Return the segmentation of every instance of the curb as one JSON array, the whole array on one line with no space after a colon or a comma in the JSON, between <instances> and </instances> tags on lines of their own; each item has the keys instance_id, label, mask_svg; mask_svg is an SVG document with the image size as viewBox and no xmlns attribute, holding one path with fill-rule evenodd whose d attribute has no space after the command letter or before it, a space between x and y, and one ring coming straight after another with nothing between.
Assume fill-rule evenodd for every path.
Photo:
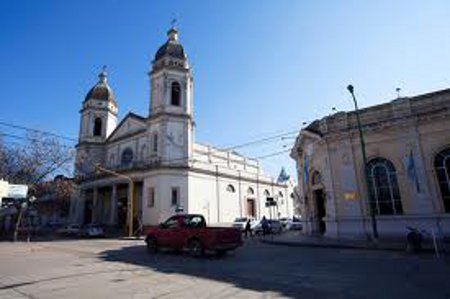
<instances>
[{"instance_id":1,"label":"curb","mask_svg":"<svg viewBox=\"0 0 450 299\"><path fill-rule=\"evenodd\" d=\"M146 239L143 237L130 237L124 236L122 237L112 237L112 239L122 240L129 241L141 241Z\"/></svg>"}]
</instances>

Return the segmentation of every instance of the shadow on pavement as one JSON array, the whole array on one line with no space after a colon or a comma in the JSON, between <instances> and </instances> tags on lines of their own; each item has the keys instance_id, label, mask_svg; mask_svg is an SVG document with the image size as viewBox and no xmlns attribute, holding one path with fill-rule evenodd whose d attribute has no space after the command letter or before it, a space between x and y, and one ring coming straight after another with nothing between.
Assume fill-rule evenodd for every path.
<instances>
[{"instance_id":1,"label":"shadow on pavement","mask_svg":"<svg viewBox=\"0 0 450 299\"><path fill-rule=\"evenodd\" d=\"M270 255L270 250L266 251L266 255L256 257L252 253L251 249L239 249L234 252L229 252L225 256L219 257L208 255L201 258L194 258L182 253L166 252L159 252L155 254L148 253L144 244L141 246L132 246L119 249L105 251L99 254L99 258L105 261L114 262L120 262L148 268L152 270L167 274L179 274L231 284L240 289L252 290L259 292L273 292L279 295L296 298L302 297L305 298L349 298L349 296L341 295L321 289L312 287L306 283L298 276L298 281L294 283L291 278L288 282L284 277L290 275L285 273L280 277L279 273L283 271L283 266L277 267L276 263Z\"/></svg>"}]
</instances>

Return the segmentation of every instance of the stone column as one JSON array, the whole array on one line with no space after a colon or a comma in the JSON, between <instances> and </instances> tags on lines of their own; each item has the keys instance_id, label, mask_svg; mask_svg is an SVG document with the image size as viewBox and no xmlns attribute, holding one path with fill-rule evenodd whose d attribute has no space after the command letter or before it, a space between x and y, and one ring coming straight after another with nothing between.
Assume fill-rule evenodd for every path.
<instances>
[{"instance_id":1,"label":"stone column","mask_svg":"<svg viewBox=\"0 0 450 299\"><path fill-rule=\"evenodd\" d=\"M128 186L128 190L127 207L127 217L126 215L127 222L126 220L127 226L127 232L128 234L129 224L130 226L130 221L133 221L132 217L130 213L130 209L131 209L132 202L131 202L133 197L132 190L132 184L133 183L129 182Z\"/></svg>"},{"instance_id":2,"label":"stone column","mask_svg":"<svg viewBox=\"0 0 450 299\"><path fill-rule=\"evenodd\" d=\"M98 188L94 188L93 191L93 197L92 214L92 223L96 223L98 219L97 218L98 214L97 210L98 202Z\"/></svg>"},{"instance_id":3,"label":"stone column","mask_svg":"<svg viewBox=\"0 0 450 299\"><path fill-rule=\"evenodd\" d=\"M80 224L84 222L84 211L86 202L86 195L85 191L80 189L81 188L77 188L77 190L72 197L72 200L73 208L71 204L71 218L70 222L73 223Z\"/></svg>"},{"instance_id":4,"label":"stone column","mask_svg":"<svg viewBox=\"0 0 450 299\"><path fill-rule=\"evenodd\" d=\"M111 199L110 204L111 202L110 211L109 223L110 225L114 225L116 224L117 214L117 185L113 185L112 188L112 192Z\"/></svg>"}]
</instances>

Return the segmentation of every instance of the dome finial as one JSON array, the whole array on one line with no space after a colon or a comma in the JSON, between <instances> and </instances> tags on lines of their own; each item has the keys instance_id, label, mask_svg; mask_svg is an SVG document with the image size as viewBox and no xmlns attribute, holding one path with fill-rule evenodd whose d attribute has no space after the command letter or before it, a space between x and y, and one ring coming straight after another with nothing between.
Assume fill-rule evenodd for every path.
<instances>
[{"instance_id":1,"label":"dome finial","mask_svg":"<svg viewBox=\"0 0 450 299\"><path fill-rule=\"evenodd\" d=\"M170 41L178 41L178 31L177 31L175 26L177 22L177 20L175 17L171 22L171 27L167 33L167 35Z\"/></svg>"},{"instance_id":2,"label":"dome finial","mask_svg":"<svg viewBox=\"0 0 450 299\"><path fill-rule=\"evenodd\" d=\"M100 73L98 76L99 78L99 82L102 83L106 83L107 79L107 71L106 73L107 66L105 65L103 65Z\"/></svg>"}]
</instances>

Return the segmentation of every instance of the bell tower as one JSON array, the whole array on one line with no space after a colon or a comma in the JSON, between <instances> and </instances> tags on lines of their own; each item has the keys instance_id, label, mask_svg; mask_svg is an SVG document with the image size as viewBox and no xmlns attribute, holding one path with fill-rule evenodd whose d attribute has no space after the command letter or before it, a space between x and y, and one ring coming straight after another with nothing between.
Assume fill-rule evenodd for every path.
<instances>
[{"instance_id":1,"label":"bell tower","mask_svg":"<svg viewBox=\"0 0 450 299\"><path fill-rule=\"evenodd\" d=\"M117 127L117 121L118 107L112 90L107 81L106 67L104 67L98 76L99 80L90 90L87 94L80 110L80 125L78 142L77 147L76 170L79 174L89 172L93 169L92 166L96 163L104 163L104 151L103 144L112 132Z\"/></svg>"},{"instance_id":2,"label":"bell tower","mask_svg":"<svg viewBox=\"0 0 450 299\"><path fill-rule=\"evenodd\" d=\"M158 50L153 61L151 71L149 72L151 93L150 98L149 121L153 140L157 139L159 147L156 152L160 158L162 164L186 164L192 152L193 140L193 78L187 57L182 46L179 41L178 30L173 27L167 32L167 41Z\"/></svg>"}]
</instances>

